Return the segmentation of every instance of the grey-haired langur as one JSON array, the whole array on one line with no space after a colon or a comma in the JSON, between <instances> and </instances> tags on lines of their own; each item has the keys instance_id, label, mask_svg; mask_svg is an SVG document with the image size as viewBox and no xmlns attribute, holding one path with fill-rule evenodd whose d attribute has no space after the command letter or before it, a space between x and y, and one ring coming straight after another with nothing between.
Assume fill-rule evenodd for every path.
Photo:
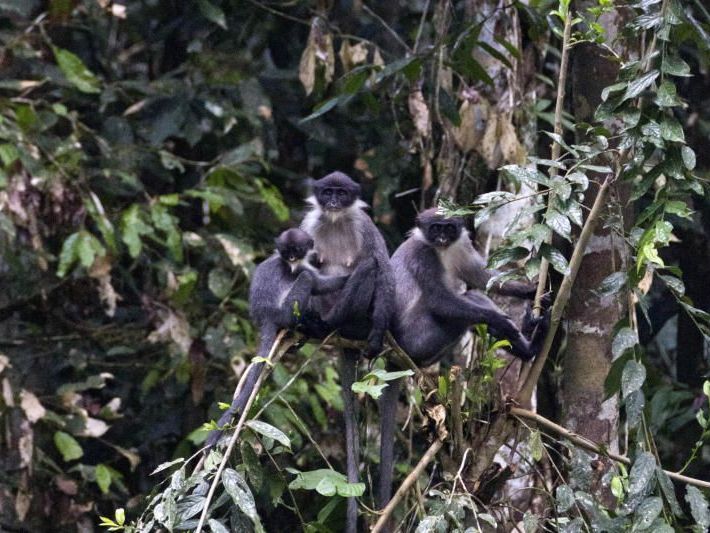
<instances>
[{"instance_id":1,"label":"grey-haired langur","mask_svg":"<svg viewBox=\"0 0 710 533\"><path fill-rule=\"evenodd\" d=\"M259 347L257 356L267 358L279 330L301 328L308 336L321 337L328 333L328 327L313 310L313 296L331 293L344 287L349 275L324 276L310 263L314 242L310 235L297 227L281 233L275 241L276 249L274 254L256 267L251 283L249 299L251 317L259 331ZM219 428L231 422L232 418L243 410L255 385L264 363L260 362L249 368L245 381L229 408L218 421ZM206 444L211 448L221 438L222 430L211 431Z\"/></svg>"},{"instance_id":2,"label":"grey-haired langur","mask_svg":"<svg viewBox=\"0 0 710 533\"><path fill-rule=\"evenodd\" d=\"M346 338L368 339L368 355L375 356L381 351L385 332L389 329L394 303L394 280L385 241L364 209L366 205L360 198L360 186L342 172L334 172L314 182L313 195L309 200L312 206L300 227L313 236L319 269L326 275L351 275L342 290L317 297L316 307L326 322ZM351 387L356 377L357 354L346 350L342 356L340 374L343 397L346 429L347 473L349 482L358 482L358 473L359 455L356 419L356 402ZM357 528L357 501L351 497L348 501L346 533L354 533Z\"/></svg>"},{"instance_id":3,"label":"grey-haired langur","mask_svg":"<svg viewBox=\"0 0 710 533\"><path fill-rule=\"evenodd\" d=\"M416 226L406 241L400 245L391 258L396 288L396 308L391 332L398 343L418 365L425 366L438 361L450 353L471 325L485 323L492 335L511 342L510 353L526 361L532 359L539 350L546 334L548 315L533 319L529 307L524 318L522 330L489 298L477 289L484 289L491 278L500 272L486 269L484 260L475 249L461 217L448 217L438 214L435 208L418 214ZM390 382L380 401L381 439L380 474L377 501L381 509L389 500L391 492L395 411L399 386L399 382ZM493 289L500 294L527 299L534 299L535 285L530 283L509 281ZM533 334L530 340L525 334Z\"/></svg>"}]
</instances>

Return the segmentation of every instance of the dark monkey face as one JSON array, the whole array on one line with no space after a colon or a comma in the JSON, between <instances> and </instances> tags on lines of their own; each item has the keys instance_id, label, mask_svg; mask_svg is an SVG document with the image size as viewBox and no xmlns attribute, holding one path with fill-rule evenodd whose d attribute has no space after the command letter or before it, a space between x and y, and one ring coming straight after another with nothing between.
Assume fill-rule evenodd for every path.
<instances>
[{"instance_id":1,"label":"dark monkey face","mask_svg":"<svg viewBox=\"0 0 710 533\"><path fill-rule=\"evenodd\" d=\"M282 259L289 262L299 261L305 258L308 253L314 248L314 241L307 232L297 228L293 228L283 232L275 240L277 250Z\"/></svg>"},{"instance_id":2,"label":"dark monkey face","mask_svg":"<svg viewBox=\"0 0 710 533\"><path fill-rule=\"evenodd\" d=\"M458 217L446 217L437 213L436 209L428 209L418 215L416 223L426 239L432 246L445 248L457 241L461 236L463 228L463 220Z\"/></svg>"},{"instance_id":3,"label":"dark monkey face","mask_svg":"<svg viewBox=\"0 0 710 533\"><path fill-rule=\"evenodd\" d=\"M334 172L314 183L314 193L318 203L323 210L330 211L336 211L347 208L353 205L360 196L360 186L349 177L341 172Z\"/></svg>"}]
</instances>

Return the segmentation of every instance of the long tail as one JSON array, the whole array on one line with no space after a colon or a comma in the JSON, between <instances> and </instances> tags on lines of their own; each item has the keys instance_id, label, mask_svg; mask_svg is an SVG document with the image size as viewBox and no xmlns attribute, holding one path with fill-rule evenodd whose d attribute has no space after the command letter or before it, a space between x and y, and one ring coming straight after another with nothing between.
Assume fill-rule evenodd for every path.
<instances>
[{"instance_id":1,"label":"long tail","mask_svg":"<svg viewBox=\"0 0 710 533\"><path fill-rule=\"evenodd\" d=\"M211 431L207 439L206 444L208 450L215 446L220 439L224 430L222 428L226 425L231 424L233 419L241 414L254 388L265 362L261 361L251 364L247 370L247 374L245 378L242 386L238 388L230 406L219 419L217 424L219 429ZM269 354L277 335L277 328L264 327L261 332L261 336L259 349L257 353L257 357L266 358Z\"/></svg>"}]
</instances>

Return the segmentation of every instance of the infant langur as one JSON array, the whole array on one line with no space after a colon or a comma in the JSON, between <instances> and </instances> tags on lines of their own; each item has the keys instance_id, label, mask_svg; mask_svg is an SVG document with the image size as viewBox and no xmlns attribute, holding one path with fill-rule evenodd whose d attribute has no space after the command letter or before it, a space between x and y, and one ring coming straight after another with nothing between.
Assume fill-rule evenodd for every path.
<instances>
[{"instance_id":1,"label":"infant langur","mask_svg":"<svg viewBox=\"0 0 710 533\"><path fill-rule=\"evenodd\" d=\"M479 289L485 289L489 280L500 272L486 269L484 260L474 248L462 218L441 216L434 208L419 214L412 235L392 254L391 263L394 271L396 291L396 308L392 333L398 343L420 367L439 361L451 352L471 325L485 323L493 336L510 341L512 354L526 361L535 357L546 334L548 316L533 318L528 306L524 317L522 330ZM381 450L378 504L383 507L390 498L393 459L394 413L397 401L398 383L393 381L385 390L381 400ZM500 294L527 299L534 299L535 285L531 283L510 281L492 289Z\"/></svg>"},{"instance_id":2,"label":"infant langur","mask_svg":"<svg viewBox=\"0 0 710 533\"><path fill-rule=\"evenodd\" d=\"M328 333L328 327L312 309L312 296L324 294L339 290L344 286L349 276L322 276L309 261L315 243L310 235L303 230L294 228L283 232L276 240L276 252L256 268L252 279L249 296L250 314L259 331L260 340L257 356L266 359L280 329L302 329L308 336L321 337ZM264 364L262 360L250 366L244 384L238 391L229 408L218 421L219 428L231 422L233 417L242 412L253 389ZM211 432L206 444L211 448L219 439L223 430L219 429Z\"/></svg>"}]
</instances>

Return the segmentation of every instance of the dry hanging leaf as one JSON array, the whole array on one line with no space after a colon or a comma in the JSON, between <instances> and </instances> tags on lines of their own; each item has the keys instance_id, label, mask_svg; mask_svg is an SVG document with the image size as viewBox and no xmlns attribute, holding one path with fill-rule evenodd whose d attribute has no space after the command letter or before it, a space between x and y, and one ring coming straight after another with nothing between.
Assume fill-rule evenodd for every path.
<instances>
[{"instance_id":1,"label":"dry hanging leaf","mask_svg":"<svg viewBox=\"0 0 710 533\"><path fill-rule=\"evenodd\" d=\"M355 45L350 45L349 41L344 40L341 46L339 53L344 72L348 72L354 67L366 61L368 53L367 45L361 42Z\"/></svg>"},{"instance_id":2,"label":"dry hanging leaf","mask_svg":"<svg viewBox=\"0 0 710 533\"><path fill-rule=\"evenodd\" d=\"M408 100L408 108L418 134L423 138L428 138L431 133L431 122L429 110L421 91L417 90L410 93Z\"/></svg>"},{"instance_id":3,"label":"dry hanging leaf","mask_svg":"<svg viewBox=\"0 0 710 533\"><path fill-rule=\"evenodd\" d=\"M486 130L489 110L489 105L486 100L482 99L475 103L466 99L462 104L459 110L459 116L461 120L460 126L452 128L452 133L457 146L465 153L472 151L478 146Z\"/></svg>"},{"instance_id":4,"label":"dry hanging leaf","mask_svg":"<svg viewBox=\"0 0 710 533\"><path fill-rule=\"evenodd\" d=\"M489 112L487 126L481 142L477 149L486 162L487 166L491 169L497 168L501 159L498 141L498 116L495 110L491 109Z\"/></svg>"},{"instance_id":5,"label":"dry hanging leaf","mask_svg":"<svg viewBox=\"0 0 710 533\"><path fill-rule=\"evenodd\" d=\"M99 284L98 290L100 299L103 304L106 315L110 317L114 316L117 306L117 301L121 298L115 291L111 283L111 276L110 274L112 265L108 256L97 256L89 271L89 276L97 280Z\"/></svg>"},{"instance_id":6,"label":"dry hanging leaf","mask_svg":"<svg viewBox=\"0 0 710 533\"><path fill-rule=\"evenodd\" d=\"M46 413L46 409L41 404L36 395L24 389L22 389L20 393L20 405L25 414L26 417L32 424L43 418Z\"/></svg>"},{"instance_id":7,"label":"dry hanging leaf","mask_svg":"<svg viewBox=\"0 0 710 533\"><path fill-rule=\"evenodd\" d=\"M183 314L169 309L160 309L158 313L160 320L159 326L148 337L148 341L154 343L172 341L179 349L182 354L187 354L192 343L189 331L189 324Z\"/></svg>"},{"instance_id":8,"label":"dry hanging leaf","mask_svg":"<svg viewBox=\"0 0 710 533\"><path fill-rule=\"evenodd\" d=\"M299 78L303 85L307 95L311 94L315 86L317 70L319 66L323 66L323 73L326 83L332 82L335 68L335 57L332 36L327 30L325 21L319 17L314 17L311 23L311 28L306 47L302 54L299 66Z\"/></svg>"},{"instance_id":9,"label":"dry hanging leaf","mask_svg":"<svg viewBox=\"0 0 710 533\"><path fill-rule=\"evenodd\" d=\"M515 129L512 123L512 117L510 113L499 116L498 122L499 144L502 157L505 163L516 164L520 164L524 163L525 151L518 139Z\"/></svg>"}]
</instances>

